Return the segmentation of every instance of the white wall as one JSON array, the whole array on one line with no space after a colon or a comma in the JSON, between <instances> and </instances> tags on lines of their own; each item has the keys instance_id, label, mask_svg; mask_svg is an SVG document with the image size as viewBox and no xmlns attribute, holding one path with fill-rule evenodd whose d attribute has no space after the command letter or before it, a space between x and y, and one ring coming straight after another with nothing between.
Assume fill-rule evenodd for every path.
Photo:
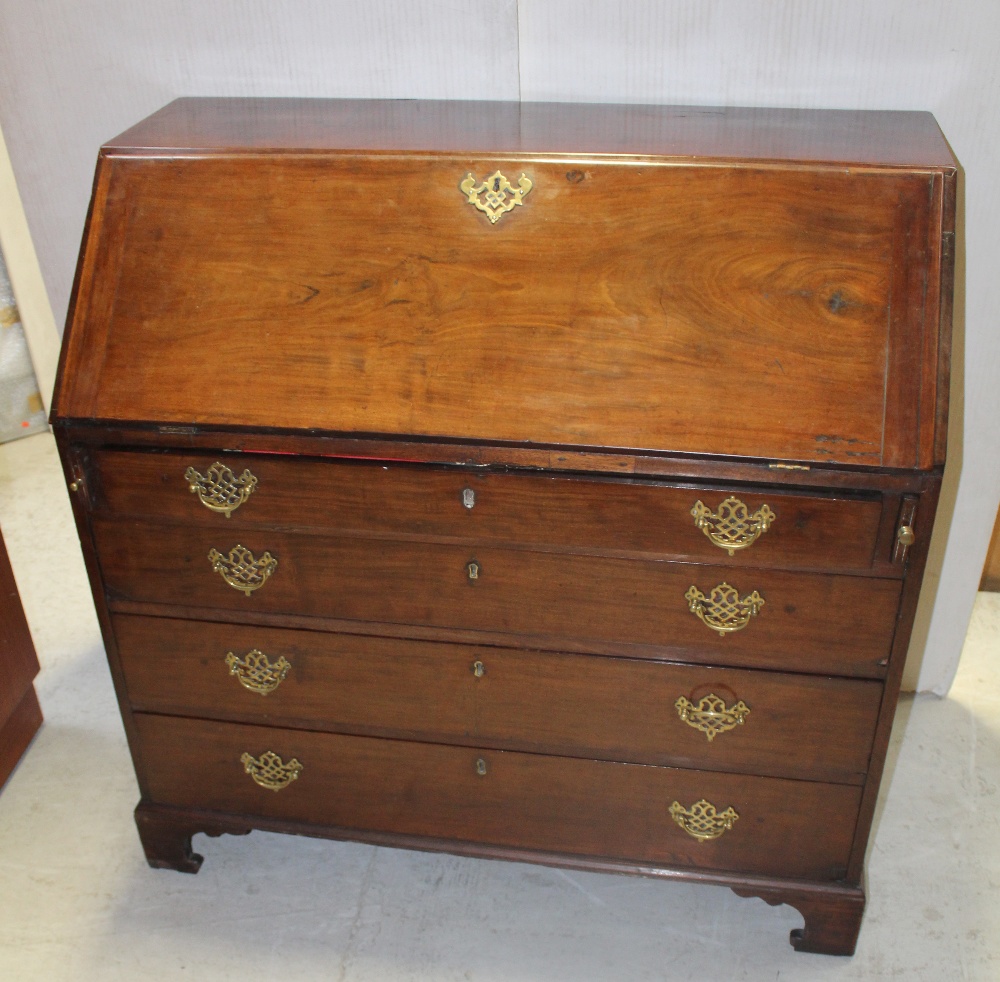
<instances>
[{"instance_id":1,"label":"white wall","mask_svg":"<svg viewBox=\"0 0 1000 982\"><path fill-rule=\"evenodd\" d=\"M996 187L1000 152L1000 5L993 0L626 0L227 0L102 0L0 0L0 117L56 315L64 318L97 148L100 143L177 95L303 95L601 101L929 109L935 113L966 171L965 256L967 291L959 291L956 376L965 383L964 418L961 398L953 399L952 455L940 524L908 675L923 689L945 692L955 670L1000 493L1000 460L995 433L1000 414L1000 335L993 323L1000 299L1000 198Z\"/></svg>"}]
</instances>

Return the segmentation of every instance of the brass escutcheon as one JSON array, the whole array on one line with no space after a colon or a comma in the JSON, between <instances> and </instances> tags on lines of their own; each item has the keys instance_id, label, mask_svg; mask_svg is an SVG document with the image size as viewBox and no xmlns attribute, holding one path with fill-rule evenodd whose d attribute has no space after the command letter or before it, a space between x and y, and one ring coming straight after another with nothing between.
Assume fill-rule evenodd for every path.
<instances>
[{"instance_id":1,"label":"brass escutcheon","mask_svg":"<svg viewBox=\"0 0 1000 982\"><path fill-rule=\"evenodd\" d=\"M760 535L767 531L776 516L768 505L764 504L751 515L747 505L733 495L722 502L714 512L699 499L689 512L695 518L695 526L703 531L713 544L727 551L731 557L737 550L746 549L755 542Z\"/></svg>"},{"instance_id":2,"label":"brass escutcheon","mask_svg":"<svg viewBox=\"0 0 1000 982\"><path fill-rule=\"evenodd\" d=\"M476 761L475 767L477 775L482 776L486 775L488 770L487 763L484 758L480 757Z\"/></svg>"},{"instance_id":3,"label":"brass escutcheon","mask_svg":"<svg viewBox=\"0 0 1000 982\"><path fill-rule=\"evenodd\" d=\"M482 678L485 674L485 666L483 662L477 659L472 666L472 672L476 678Z\"/></svg>"},{"instance_id":4,"label":"brass escutcheon","mask_svg":"<svg viewBox=\"0 0 1000 982\"><path fill-rule=\"evenodd\" d=\"M466 564L466 570L468 578L471 581L478 580L481 572L481 568L478 563L474 561L471 561Z\"/></svg>"},{"instance_id":5,"label":"brass escutcheon","mask_svg":"<svg viewBox=\"0 0 1000 982\"><path fill-rule=\"evenodd\" d=\"M475 491L470 488L465 488L462 492L462 502L464 507L470 510L475 507Z\"/></svg>"},{"instance_id":6,"label":"brass escutcheon","mask_svg":"<svg viewBox=\"0 0 1000 982\"><path fill-rule=\"evenodd\" d=\"M684 595L690 610L709 628L716 631L723 637L728 633L742 630L764 605L766 600L755 590L741 600L736 588L724 582L715 586L707 597L693 584Z\"/></svg>"},{"instance_id":7,"label":"brass escutcheon","mask_svg":"<svg viewBox=\"0 0 1000 982\"><path fill-rule=\"evenodd\" d=\"M276 662L271 663L265 654L258 649L253 649L241 657L231 651L227 653L224 660L230 670L230 674L236 676L241 685L251 691L265 696L274 691L286 677L292 665L281 655Z\"/></svg>"},{"instance_id":8,"label":"brass escutcheon","mask_svg":"<svg viewBox=\"0 0 1000 982\"><path fill-rule=\"evenodd\" d=\"M191 492L196 494L203 505L212 511L224 514L227 518L251 496L259 481L247 468L238 478L228 466L216 461L207 470L204 476L193 467L188 467L184 475Z\"/></svg>"},{"instance_id":9,"label":"brass escutcheon","mask_svg":"<svg viewBox=\"0 0 1000 982\"><path fill-rule=\"evenodd\" d=\"M227 584L249 597L252 592L262 587L277 567L279 561L268 552L264 553L260 559L256 559L251 551L238 544L230 550L228 558L213 548L208 554L209 561L212 565L212 570L220 574Z\"/></svg>"},{"instance_id":10,"label":"brass escutcheon","mask_svg":"<svg viewBox=\"0 0 1000 982\"><path fill-rule=\"evenodd\" d=\"M259 786L276 792L288 786L292 781L296 780L303 769L303 765L294 758L285 764L279 756L271 751L267 751L259 758L255 758L249 753L243 753L240 760L245 770Z\"/></svg>"},{"instance_id":11,"label":"brass escutcheon","mask_svg":"<svg viewBox=\"0 0 1000 982\"><path fill-rule=\"evenodd\" d=\"M736 702L732 707L727 708L725 700L711 692L694 704L682 695L675 703L679 718L690 726L704 733L710 743L719 734L743 724L751 709L741 700Z\"/></svg>"},{"instance_id":12,"label":"brass escutcheon","mask_svg":"<svg viewBox=\"0 0 1000 982\"><path fill-rule=\"evenodd\" d=\"M715 806L702 798L687 810L676 800L671 804L669 811L675 822L687 833L700 841L706 841L718 838L725 832L732 829L734 822L740 817L731 806L719 814Z\"/></svg>"},{"instance_id":13,"label":"brass escutcheon","mask_svg":"<svg viewBox=\"0 0 1000 982\"><path fill-rule=\"evenodd\" d=\"M468 202L487 215L491 224L495 224L505 214L523 203L523 199L531 190L533 182L522 172L516 189L498 169L482 183L477 185L473 174L469 172L459 185L460 189L467 197Z\"/></svg>"}]
</instances>

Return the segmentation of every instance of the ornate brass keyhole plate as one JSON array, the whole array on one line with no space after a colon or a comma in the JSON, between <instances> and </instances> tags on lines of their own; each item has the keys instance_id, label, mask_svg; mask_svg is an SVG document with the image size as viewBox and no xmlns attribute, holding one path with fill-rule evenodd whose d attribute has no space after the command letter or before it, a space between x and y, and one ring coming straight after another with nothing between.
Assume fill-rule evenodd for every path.
<instances>
[{"instance_id":1,"label":"ornate brass keyhole plate","mask_svg":"<svg viewBox=\"0 0 1000 982\"><path fill-rule=\"evenodd\" d=\"M498 169L481 184L477 184L473 173L468 173L459 186L470 204L487 215L491 224L497 223L504 214L523 203L523 199L532 189L533 183L523 172L519 178L516 189Z\"/></svg>"}]
</instances>

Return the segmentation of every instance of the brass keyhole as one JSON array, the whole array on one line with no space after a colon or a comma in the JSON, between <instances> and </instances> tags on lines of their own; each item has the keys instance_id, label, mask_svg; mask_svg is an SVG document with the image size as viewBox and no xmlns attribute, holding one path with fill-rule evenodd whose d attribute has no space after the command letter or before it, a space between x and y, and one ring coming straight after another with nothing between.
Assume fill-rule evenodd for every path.
<instances>
[{"instance_id":1,"label":"brass keyhole","mask_svg":"<svg viewBox=\"0 0 1000 982\"><path fill-rule=\"evenodd\" d=\"M476 761L476 772L479 776L483 776L487 774L487 764L484 758L478 758Z\"/></svg>"},{"instance_id":2,"label":"brass keyhole","mask_svg":"<svg viewBox=\"0 0 1000 982\"><path fill-rule=\"evenodd\" d=\"M471 510L475 505L475 491L470 488L465 488L462 493L462 502L464 507Z\"/></svg>"},{"instance_id":3,"label":"brass keyhole","mask_svg":"<svg viewBox=\"0 0 1000 982\"><path fill-rule=\"evenodd\" d=\"M473 664L472 669L473 673L476 678L482 678L485 673L485 666L483 662L477 659Z\"/></svg>"},{"instance_id":4,"label":"brass keyhole","mask_svg":"<svg viewBox=\"0 0 1000 982\"><path fill-rule=\"evenodd\" d=\"M466 567L468 578L471 581L478 580L480 573L480 565L474 561L470 561Z\"/></svg>"}]
</instances>

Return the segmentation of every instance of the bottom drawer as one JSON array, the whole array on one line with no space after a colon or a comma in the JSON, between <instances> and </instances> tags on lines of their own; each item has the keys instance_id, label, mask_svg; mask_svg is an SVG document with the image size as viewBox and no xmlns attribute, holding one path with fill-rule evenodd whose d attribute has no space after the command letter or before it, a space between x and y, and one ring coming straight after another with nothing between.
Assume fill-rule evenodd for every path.
<instances>
[{"instance_id":1,"label":"bottom drawer","mask_svg":"<svg viewBox=\"0 0 1000 982\"><path fill-rule=\"evenodd\" d=\"M140 778L147 801L362 831L366 830L657 864L827 880L844 876L860 801L859 787L439 745L136 714ZM709 802L717 814L733 816L730 827L714 838L697 838L680 826L670 809L692 810L700 802ZM259 785L247 771L244 754L263 762L269 754L301 764L297 777L278 790ZM694 831L715 831L704 805ZM282 776L268 772L261 780Z\"/></svg>"}]
</instances>

